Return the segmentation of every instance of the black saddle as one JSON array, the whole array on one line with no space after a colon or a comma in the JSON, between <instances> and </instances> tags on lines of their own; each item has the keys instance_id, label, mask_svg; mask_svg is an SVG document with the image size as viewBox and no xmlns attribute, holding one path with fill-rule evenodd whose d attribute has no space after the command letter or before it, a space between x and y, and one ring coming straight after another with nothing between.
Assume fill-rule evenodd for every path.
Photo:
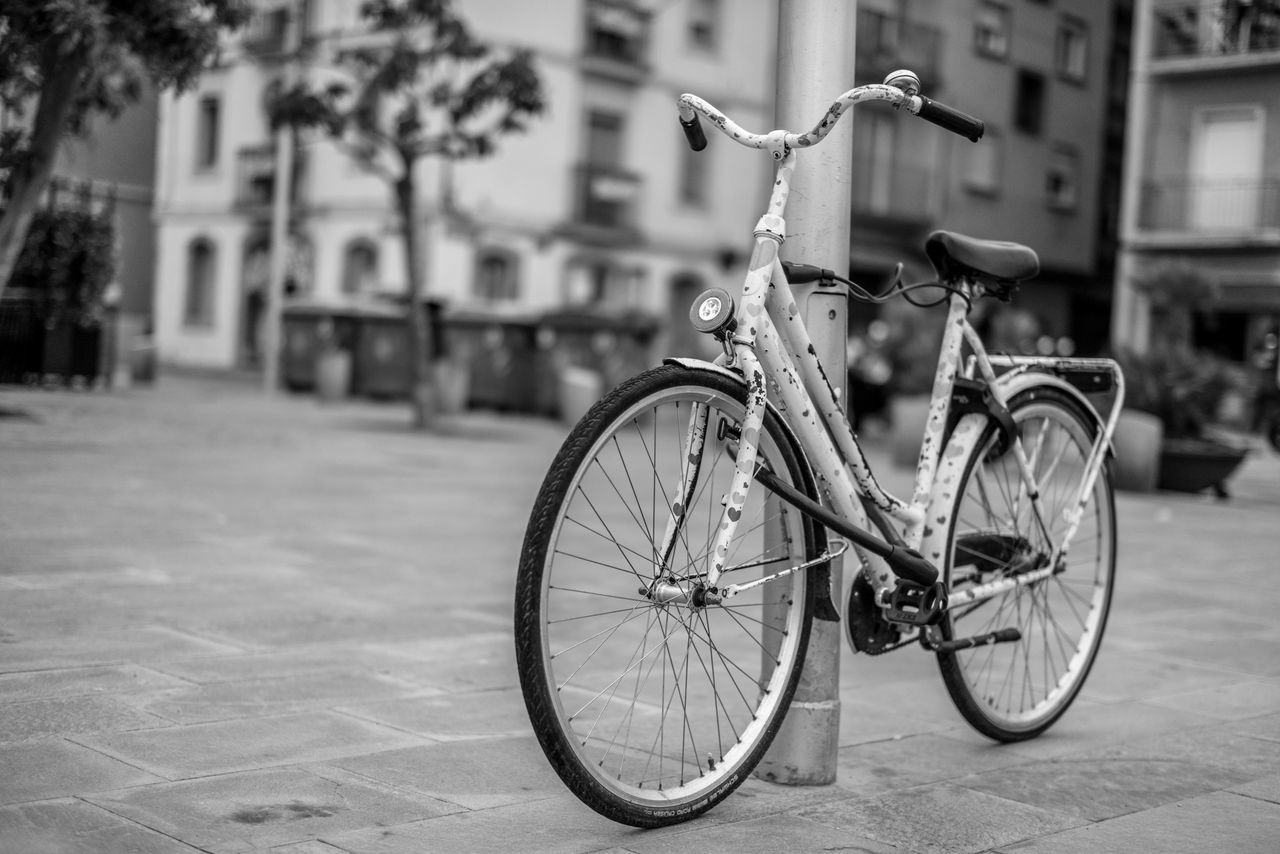
<instances>
[{"instance_id":1,"label":"black saddle","mask_svg":"<svg viewBox=\"0 0 1280 854\"><path fill-rule=\"evenodd\" d=\"M1033 277L1039 273L1039 260L1034 250L1013 242L985 240L940 230L932 233L926 241L926 254L942 281L951 281L963 277L1004 285L1014 284Z\"/></svg>"}]
</instances>

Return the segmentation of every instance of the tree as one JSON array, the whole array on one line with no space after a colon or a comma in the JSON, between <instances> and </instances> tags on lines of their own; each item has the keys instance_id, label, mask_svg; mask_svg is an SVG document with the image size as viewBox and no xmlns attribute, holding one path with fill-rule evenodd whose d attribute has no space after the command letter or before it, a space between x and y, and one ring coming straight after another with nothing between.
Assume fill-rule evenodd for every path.
<instances>
[{"instance_id":1,"label":"tree","mask_svg":"<svg viewBox=\"0 0 1280 854\"><path fill-rule=\"evenodd\" d=\"M360 9L369 34L334 52L334 69L342 78L324 86L306 80L276 95L269 107L273 124L324 130L365 169L383 178L389 185L400 222L409 304L409 336L415 427L429 427L437 408L435 384L432 379L430 328L421 309L426 289L418 208L417 167L424 158L435 156L453 160L483 157L493 153L498 136L524 130L526 121L544 110L542 87L528 50L512 50L501 56L474 36L449 0L368 0Z\"/></svg>"},{"instance_id":2,"label":"tree","mask_svg":"<svg viewBox=\"0 0 1280 854\"><path fill-rule=\"evenodd\" d=\"M3 181L4 210L0 217L0 295L9 280L42 195L51 176L60 141L66 133L86 131L95 115L115 116L141 95L144 79L161 89L190 87L217 49L220 30L241 25L249 12L244 0L0 0L0 106L24 120L0 135L0 177Z\"/></svg>"}]
</instances>

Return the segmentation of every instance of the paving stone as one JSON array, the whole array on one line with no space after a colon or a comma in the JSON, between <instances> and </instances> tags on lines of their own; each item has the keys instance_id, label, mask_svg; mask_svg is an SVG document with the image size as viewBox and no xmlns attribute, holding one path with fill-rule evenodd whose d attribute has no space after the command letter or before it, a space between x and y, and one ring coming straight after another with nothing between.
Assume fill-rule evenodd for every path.
<instances>
[{"instance_id":1,"label":"paving stone","mask_svg":"<svg viewBox=\"0 0 1280 854\"><path fill-rule=\"evenodd\" d=\"M1232 792L1280 804L1280 775L1262 778L1251 782L1229 787Z\"/></svg>"},{"instance_id":2,"label":"paving stone","mask_svg":"<svg viewBox=\"0 0 1280 854\"><path fill-rule=\"evenodd\" d=\"M194 854L194 848L81 801L60 800L0 808L0 850L8 854L103 854L107 852L128 852L132 854Z\"/></svg>"},{"instance_id":3,"label":"paving stone","mask_svg":"<svg viewBox=\"0 0 1280 854\"><path fill-rule=\"evenodd\" d=\"M1109 760L1120 759L1137 759L1157 761L1185 762L1203 766L1218 767L1246 779L1268 775L1280 767L1280 743L1257 738L1219 726L1209 726L1170 732L1146 738L1137 738L1080 754L1077 758Z\"/></svg>"},{"instance_id":4,"label":"paving stone","mask_svg":"<svg viewBox=\"0 0 1280 854\"><path fill-rule=\"evenodd\" d=\"M62 637L0 646L0 673L6 673L93 664L110 664L122 662L146 663L194 657L200 655L224 655L242 650L238 647L211 641L165 627L147 626L97 634L73 634Z\"/></svg>"},{"instance_id":5,"label":"paving stone","mask_svg":"<svg viewBox=\"0 0 1280 854\"><path fill-rule=\"evenodd\" d=\"M210 629L237 642L270 647L277 647L336 641L359 642L428 635L445 636L480 632L492 628L489 622L474 617L435 612L428 618L418 609L388 605L383 612L300 611L282 613L277 609L268 609L263 615L206 623Z\"/></svg>"},{"instance_id":6,"label":"paving stone","mask_svg":"<svg viewBox=\"0 0 1280 854\"><path fill-rule=\"evenodd\" d=\"M387 662L389 671L398 677L410 680L425 687L456 691L468 691L509 687L518 681L511 631L506 631L424 639L397 644L381 644L370 648L400 660ZM504 623L510 623L510 600L502 603Z\"/></svg>"},{"instance_id":7,"label":"paving stone","mask_svg":"<svg viewBox=\"0 0 1280 854\"><path fill-rule=\"evenodd\" d=\"M459 809L425 797L410 797L373 783L346 779L336 782L299 769L276 769L224 775L188 782L160 784L89 797L90 801L112 812L210 852L229 852L309 841L358 828L421 820Z\"/></svg>"},{"instance_id":8,"label":"paving stone","mask_svg":"<svg viewBox=\"0 0 1280 854\"><path fill-rule=\"evenodd\" d=\"M130 703L148 712L184 724L283 714L339 705L353 696L375 698L413 693L415 689L384 677L360 673L320 673L253 681L230 682L147 695L131 699Z\"/></svg>"},{"instance_id":9,"label":"paving stone","mask_svg":"<svg viewBox=\"0 0 1280 854\"><path fill-rule=\"evenodd\" d=\"M23 701L0 704L0 744L67 734L128 731L170 726L170 722L162 718L137 710L114 698L109 697L83 696Z\"/></svg>"},{"instance_id":10,"label":"paving stone","mask_svg":"<svg viewBox=\"0 0 1280 854\"><path fill-rule=\"evenodd\" d=\"M102 791L157 782L161 778L79 745L59 738L0 748L0 805L69 797L76 794Z\"/></svg>"},{"instance_id":11,"label":"paving stone","mask_svg":"<svg viewBox=\"0 0 1280 854\"><path fill-rule=\"evenodd\" d=\"M626 843L627 850L641 854L682 854L693 851L703 854L775 854L783 848L792 851L835 851L853 854L899 854L901 849L808 819L792 815L779 815L728 824L685 825L672 835L654 838L648 836ZM782 839L790 840L784 847L779 844Z\"/></svg>"},{"instance_id":12,"label":"paving stone","mask_svg":"<svg viewBox=\"0 0 1280 854\"><path fill-rule=\"evenodd\" d=\"M1210 688L1242 680L1239 675L1224 672L1220 669L1173 661L1146 654L1125 653L1110 648L1110 628L1104 643L1104 654L1100 654L1093 667L1079 696L1082 700L1105 703L1112 703L1138 699L1148 699L1195 690Z\"/></svg>"},{"instance_id":13,"label":"paving stone","mask_svg":"<svg viewBox=\"0 0 1280 854\"><path fill-rule=\"evenodd\" d=\"M172 727L168 729L114 735L82 737L76 741L172 780L307 762L322 762L341 757L386 750L422 742L421 738L334 713L322 712Z\"/></svg>"},{"instance_id":14,"label":"paving stone","mask_svg":"<svg viewBox=\"0 0 1280 854\"><path fill-rule=\"evenodd\" d=\"M1077 699L1064 715L1048 731L1033 739L1016 743L1010 747L1028 758L1045 759L1081 754L1114 743L1123 743L1160 733L1199 728L1213 720L1207 716L1130 701L1105 704L1091 703ZM966 724L961 730L972 730Z\"/></svg>"},{"instance_id":15,"label":"paving stone","mask_svg":"<svg viewBox=\"0 0 1280 854\"><path fill-rule=\"evenodd\" d=\"M185 686L191 683L150 669L131 664L127 665L46 670L0 675L0 702L71 696L85 694L113 694Z\"/></svg>"},{"instance_id":16,"label":"paving stone","mask_svg":"<svg viewBox=\"0 0 1280 854\"><path fill-rule=\"evenodd\" d=\"M1015 801L1094 821L1152 808L1227 787L1245 779L1244 775L1216 767L1169 759L1149 760L1134 759L1082 760L1065 759L1004 769L953 780L955 784Z\"/></svg>"},{"instance_id":17,"label":"paving stone","mask_svg":"<svg viewBox=\"0 0 1280 854\"><path fill-rule=\"evenodd\" d=\"M1280 741L1280 713L1264 715L1228 725L1228 730L1261 739L1273 741Z\"/></svg>"},{"instance_id":18,"label":"paving stone","mask_svg":"<svg viewBox=\"0 0 1280 854\"><path fill-rule=\"evenodd\" d=\"M1246 681L1183 693L1158 697L1145 701L1152 704L1225 719L1236 720L1251 717L1280 708L1280 682Z\"/></svg>"},{"instance_id":19,"label":"paving stone","mask_svg":"<svg viewBox=\"0 0 1280 854\"><path fill-rule=\"evenodd\" d=\"M908 852L945 852L949 854L977 852L1080 825L1080 819L1007 800L950 784L937 784L873 797L836 801L799 811L798 815Z\"/></svg>"},{"instance_id":20,"label":"paving stone","mask_svg":"<svg viewBox=\"0 0 1280 854\"><path fill-rule=\"evenodd\" d=\"M298 676L306 674L342 671L363 671L391 676L393 666L403 662L402 658L363 646L343 643L307 646L267 652L252 652L211 658L205 657L185 661L169 662L159 665L159 669L187 681L202 684Z\"/></svg>"},{"instance_id":21,"label":"paving stone","mask_svg":"<svg viewBox=\"0 0 1280 854\"><path fill-rule=\"evenodd\" d=\"M634 845L669 836L695 824L655 830L641 830L618 824L599 815L573 797L561 795L535 802L457 813L425 821L386 828L365 830L339 836L326 837L325 841L352 854L510 854L514 851L538 852L542 854L575 854L608 850L635 851Z\"/></svg>"},{"instance_id":22,"label":"paving stone","mask_svg":"<svg viewBox=\"0 0 1280 854\"><path fill-rule=\"evenodd\" d=\"M464 741L423 746L354 757L330 764L394 786L405 788L472 809L482 809L546 798L564 791L563 784L550 766L535 739L528 737Z\"/></svg>"},{"instance_id":23,"label":"paving stone","mask_svg":"<svg viewBox=\"0 0 1280 854\"><path fill-rule=\"evenodd\" d=\"M421 696L343 706L340 710L352 715L429 737L440 741L498 736L531 735L531 727L521 691L512 689L507 690Z\"/></svg>"},{"instance_id":24,"label":"paving stone","mask_svg":"<svg viewBox=\"0 0 1280 854\"><path fill-rule=\"evenodd\" d=\"M1230 793L1213 793L1196 798L1078 828L1013 846L999 848L1000 852L1023 854L1133 854L1137 852L1158 852L1162 854L1204 854L1208 852L1229 852L1233 854L1275 854L1280 833L1280 806Z\"/></svg>"},{"instance_id":25,"label":"paving stone","mask_svg":"<svg viewBox=\"0 0 1280 854\"><path fill-rule=\"evenodd\" d=\"M863 796L961 777L979 770L1002 768L1028 762L1027 758L1006 746L986 740L962 741L941 736L927 734L841 748L837 765L837 787Z\"/></svg>"}]
</instances>

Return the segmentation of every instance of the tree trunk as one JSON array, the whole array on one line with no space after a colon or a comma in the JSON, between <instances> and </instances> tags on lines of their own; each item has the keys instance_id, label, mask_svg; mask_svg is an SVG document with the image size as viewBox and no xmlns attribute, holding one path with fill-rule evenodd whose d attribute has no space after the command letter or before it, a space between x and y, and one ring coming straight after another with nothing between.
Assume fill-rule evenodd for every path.
<instances>
[{"instance_id":1,"label":"tree trunk","mask_svg":"<svg viewBox=\"0 0 1280 854\"><path fill-rule=\"evenodd\" d=\"M425 293L421 243L416 205L416 191L412 163L406 163L403 175L395 183L395 194L401 223L409 301L409 343L411 399L414 416L414 427L427 430L433 426L439 409L438 395L433 378L431 329L424 312L423 297Z\"/></svg>"},{"instance_id":2,"label":"tree trunk","mask_svg":"<svg viewBox=\"0 0 1280 854\"><path fill-rule=\"evenodd\" d=\"M41 196L46 188L52 173L60 141L68 120L78 84L86 65L82 55L60 56L46 63L48 67L32 127L28 154L14 170L11 177L10 194L0 219L0 297L4 292L23 247Z\"/></svg>"}]
</instances>

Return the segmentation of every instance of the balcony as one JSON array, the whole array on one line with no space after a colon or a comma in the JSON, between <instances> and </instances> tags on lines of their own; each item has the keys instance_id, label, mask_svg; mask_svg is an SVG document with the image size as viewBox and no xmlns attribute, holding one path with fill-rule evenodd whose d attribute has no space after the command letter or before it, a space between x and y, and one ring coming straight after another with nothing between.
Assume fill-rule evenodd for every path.
<instances>
[{"instance_id":1,"label":"balcony","mask_svg":"<svg viewBox=\"0 0 1280 854\"><path fill-rule=\"evenodd\" d=\"M283 5L273 8L260 9L254 11L242 34L241 45L246 54L258 58L281 58L285 48L285 37L290 15L289 7Z\"/></svg>"},{"instance_id":2,"label":"balcony","mask_svg":"<svg viewBox=\"0 0 1280 854\"><path fill-rule=\"evenodd\" d=\"M912 70L925 81L926 88L937 88L929 83L938 80L939 61L942 53L943 35L939 28L901 19L896 16L873 10L859 9L856 36L856 74L859 80L879 82L891 71L904 68Z\"/></svg>"},{"instance_id":3,"label":"balcony","mask_svg":"<svg viewBox=\"0 0 1280 854\"><path fill-rule=\"evenodd\" d=\"M274 197L275 175L275 146L271 144L241 148L237 153L235 209L241 212L259 216L270 216ZM303 152L297 151L294 156L294 171L290 205L297 205L302 171L305 166Z\"/></svg>"},{"instance_id":4,"label":"balcony","mask_svg":"<svg viewBox=\"0 0 1280 854\"><path fill-rule=\"evenodd\" d=\"M636 83L648 73L647 57L650 33L650 13L625 0L589 0L586 6L584 48L583 54L584 66L588 72L626 83Z\"/></svg>"},{"instance_id":5,"label":"balcony","mask_svg":"<svg viewBox=\"0 0 1280 854\"><path fill-rule=\"evenodd\" d=\"M1153 45L1154 71L1190 71L1237 68L1280 62L1280 0L1255 0L1246 4L1235 0L1200 0L1200 2L1167 2L1159 4L1154 8Z\"/></svg>"},{"instance_id":6,"label":"balcony","mask_svg":"<svg viewBox=\"0 0 1280 854\"><path fill-rule=\"evenodd\" d=\"M575 204L573 220L567 230L578 238L589 242L608 245L633 244L639 242L638 215L638 204L643 185L641 177L614 167L583 163L575 171Z\"/></svg>"},{"instance_id":7,"label":"balcony","mask_svg":"<svg viewBox=\"0 0 1280 854\"><path fill-rule=\"evenodd\" d=\"M1280 235L1280 176L1247 180L1170 180L1148 181L1144 183L1139 214L1139 229L1147 236L1162 234L1174 239L1188 239L1194 242L1231 243L1274 242Z\"/></svg>"}]
</instances>

